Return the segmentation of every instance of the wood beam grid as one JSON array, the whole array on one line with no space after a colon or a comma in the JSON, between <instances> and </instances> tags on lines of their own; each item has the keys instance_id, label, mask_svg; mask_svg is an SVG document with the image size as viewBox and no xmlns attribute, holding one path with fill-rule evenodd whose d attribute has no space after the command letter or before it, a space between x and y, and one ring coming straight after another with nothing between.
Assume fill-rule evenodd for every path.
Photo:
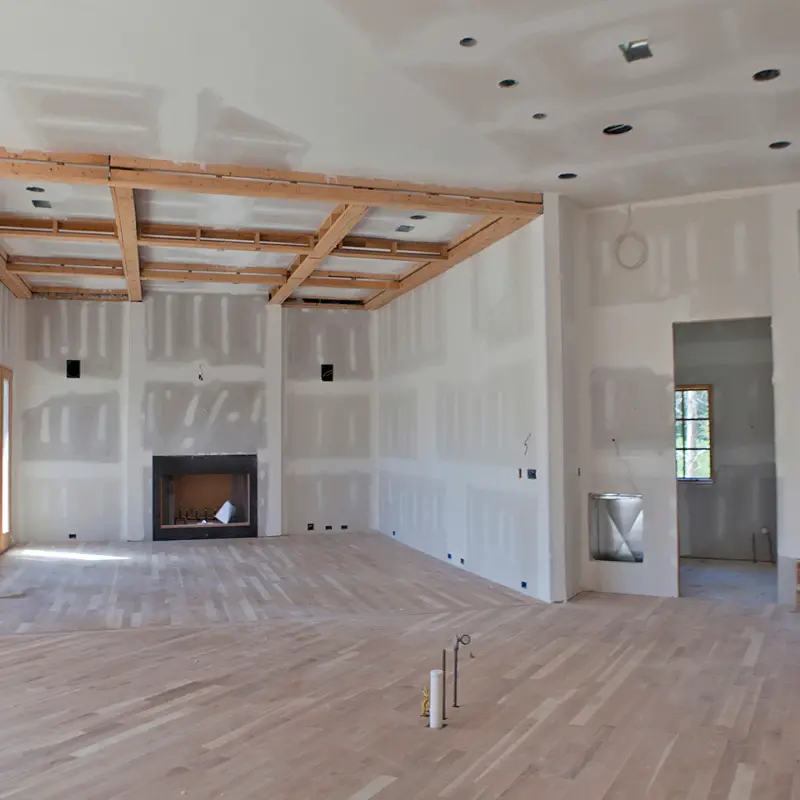
<instances>
[{"instance_id":1,"label":"wood beam grid","mask_svg":"<svg viewBox=\"0 0 800 800\"><path fill-rule=\"evenodd\" d=\"M530 222L529 218L492 217L494 218L477 223L454 240L454 246L450 248L447 261L441 262L428 262L403 278L398 289L388 289L366 300L365 307L370 310L376 310L386 305L393 300L411 291L426 282L440 275L459 263L487 248L492 244L504 238Z\"/></svg>"},{"instance_id":2,"label":"wood beam grid","mask_svg":"<svg viewBox=\"0 0 800 800\"><path fill-rule=\"evenodd\" d=\"M116 229L122 255L122 263L127 285L129 300L133 302L142 302L142 293L138 244L138 227L136 215L134 193L132 189L112 187L111 192L116 222Z\"/></svg>"},{"instance_id":3,"label":"wood beam grid","mask_svg":"<svg viewBox=\"0 0 800 800\"><path fill-rule=\"evenodd\" d=\"M482 190L384 180L368 180L289 171L278 171L227 165L179 164L167 161L128 158L105 155L49 154L32 151L20 153L2 150L0 154L0 178L114 186L121 188L280 198L288 200L388 207L455 213L536 216L541 212L542 196L538 193L510 192L489 192Z\"/></svg>"},{"instance_id":4,"label":"wood beam grid","mask_svg":"<svg viewBox=\"0 0 800 800\"><path fill-rule=\"evenodd\" d=\"M368 206L358 205L339 205L328 217L318 231L318 240L311 254L305 257L298 257L293 264L286 282L270 299L270 304L282 304L311 274L337 246L355 225L361 220L368 210Z\"/></svg>"},{"instance_id":5,"label":"wood beam grid","mask_svg":"<svg viewBox=\"0 0 800 800\"><path fill-rule=\"evenodd\" d=\"M139 220L137 241L139 246L203 249L221 251L274 252L292 254L310 254L318 239L315 233L286 230L252 229L226 229L168 223L158 223ZM59 219L0 214L0 238L35 238L97 243L118 242L115 221L100 219ZM330 254L342 257L384 260L426 262L447 257L447 243L403 241L376 237L347 236Z\"/></svg>"},{"instance_id":6,"label":"wood beam grid","mask_svg":"<svg viewBox=\"0 0 800 800\"><path fill-rule=\"evenodd\" d=\"M16 152L0 148L0 178L110 186L115 210L115 221L94 219L60 220L0 214L0 238L30 237L82 242L119 242L122 254L121 262L99 259L36 259L22 256L1 264L0 279L19 296L29 297L37 291L29 289L22 275L38 275L125 278L130 300L141 300L141 280L169 280L278 286L269 302L312 305L324 302L331 306L380 308L528 223L542 212L541 193L489 191L445 186L235 166L186 164L97 154ZM318 232L242 229L222 229L136 220L134 189L178 191L334 203L338 205ZM352 234L352 230L370 206L406 208L460 214L481 214L483 218L449 243L390 240ZM140 263L139 246L291 253L297 255L289 268L234 268L229 266L166 262ZM416 262L401 279L377 273L342 272L318 269L328 256ZM342 301L338 298L291 298L292 291L303 284L320 287L366 289L374 293L365 301ZM61 295L78 296L64 287L51 287Z\"/></svg>"}]
</instances>

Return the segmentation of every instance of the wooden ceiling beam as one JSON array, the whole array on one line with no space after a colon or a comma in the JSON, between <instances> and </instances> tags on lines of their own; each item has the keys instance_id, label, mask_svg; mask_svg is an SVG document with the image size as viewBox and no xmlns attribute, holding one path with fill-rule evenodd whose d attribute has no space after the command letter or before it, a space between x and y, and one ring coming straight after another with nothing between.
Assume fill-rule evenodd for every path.
<instances>
[{"instance_id":1,"label":"wooden ceiling beam","mask_svg":"<svg viewBox=\"0 0 800 800\"><path fill-rule=\"evenodd\" d=\"M337 246L342 240L363 217L369 208L363 205L339 205L328 217L318 231L317 243L310 255L296 258L291 268L286 283L279 288L270 299L270 304L280 304L289 297L296 288L300 286Z\"/></svg>"},{"instance_id":2,"label":"wooden ceiling beam","mask_svg":"<svg viewBox=\"0 0 800 800\"><path fill-rule=\"evenodd\" d=\"M0 150L0 177L20 180L102 185L131 189L159 190L273 198L301 201L402 208L420 211L438 211L450 213L513 215L535 217L541 212L542 194L531 192L502 192L378 179L374 180L287 171L278 171L230 165L179 164L167 161L110 156L28 151L21 153Z\"/></svg>"},{"instance_id":3,"label":"wooden ceiling beam","mask_svg":"<svg viewBox=\"0 0 800 800\"><path fill-rule=\"evenodd\" d=\"M31 284L31 289L35 297L49 299L90 300L113 301L128 301L128 290L97 289L90 289L82 287L54 285Z\"/></svg>"},{"instance_id":4,"label":"wooden ceiling beam","mask_svg":"<svg viewBox=\"0 0 800 800\"><path fill-rule=\"evenodd\" d=\"M441 274L507 236L530 222L529 217L519 218L501 217L477 223L470 230L468 235L463 234L454 240L454 246L449 250L448 259L443 262L431 262L420 267L402 279L398 289L388 289L366 300L365 307L370 310L376 310Z\"/></svg>"},{"instance_id":5,"label":"wooden ceiling beam","mask_svg":"<svg viewBox=\"0 0 800 800\"><path fill-rule=\"evenodd\" d=\"M179 224L138 221L138 246L204 249L221 251L274 252L292 254L310 254L316 243L316 233L286 230L250 229L225 229ZM101 219L60 219L7 214L0 214L0 238L36 238L95 243L117 243L116 221ZM360 236L347 236L330 254L341 257L383 260L428 262L427 261L447 258L447 243L406 241Z\"/></svg>"},{"instance_id":6,"label":"wooden ceiling beam","mask_svg":"<svg viewBox=\"0 0 800 800\"><path fill-rule=\"evenodd\" d=\"M33 265L54 266L108 267L122 271L122 261L119 259L105 259L70 257L44 257L34 256L14 255L8 257L9 264L17 266Z\"/></svg>"},{"instance_id":7,"label":"wooden ceiling beam","mask_svg":"<svg viewBox=\"0 0 800 800\"><path fill-rule=\"evenodd\" d=\"M13 261L8 266L8 270L14 275L36 275L63 276L84 277L117 278L125 280L125 275L122 268L96 267L57 265L19 264Z\"/></svg>"},{"instance_id":8,"label":"wooden ceiling beam","mask_svg":"<svg viewBox=\"0 0 800 800\"><path fill-rule=\"evenodd\" d=\"M11 272L8 268L8 263L6 254L0 250L0 281L17 299L29 299L33 296L31 290L23 278Z\"/></svg>"},{"instance_id":9,"label":"wooden ceiling beam","mask_svg":"<svg viewBox=\"0 0 800 800\"><path fill-rule=\"evenodd\" d=\"M130 302L142 302L142 292L140 272L141 272L138 247L138 227L136 214L134 193L132 189L126 188L112 187L111 192L115 215L117 236L119 241L129 297Z\"/></svg>"},{"instance_id":10,"label":"wooden ceiling beam","mask_svg":"<svg viewBox=\"0 0 800 800\"><path fill-rule=\"evenodd\" d=\"M174 280L204 282L237 282L229 279L237 276L257 279L243 282L267 285L282 285L288 277L288 271L280 268L236 267L198 263L140 261L142 279L153 280ZM15 275L39 275L113 278L126 279L121 260L22 256L8 256L7 263L8 271ZM400 287L399 281L391 275L324 270L315 272L304 282L309 285L331 288L386 289Z\"/></svg>"}]
</instances>

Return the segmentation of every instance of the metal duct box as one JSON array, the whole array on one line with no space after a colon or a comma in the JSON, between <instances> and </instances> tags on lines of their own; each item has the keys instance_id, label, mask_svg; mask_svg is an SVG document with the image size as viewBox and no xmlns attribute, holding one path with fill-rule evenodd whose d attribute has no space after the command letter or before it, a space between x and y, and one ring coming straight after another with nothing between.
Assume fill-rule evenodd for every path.
<instances>
[{"instance_id":1,"label":"metal duct box","mask_svg":"<svg viewBox=\"0 0 800 800\"><path fill-rule=\"evenodd\" d=\"M644 561L643 544L643 495L604 493L589 495L589 542L591 559L601 561L614 561L639 563Z\"/></svg>"}]
</instances>

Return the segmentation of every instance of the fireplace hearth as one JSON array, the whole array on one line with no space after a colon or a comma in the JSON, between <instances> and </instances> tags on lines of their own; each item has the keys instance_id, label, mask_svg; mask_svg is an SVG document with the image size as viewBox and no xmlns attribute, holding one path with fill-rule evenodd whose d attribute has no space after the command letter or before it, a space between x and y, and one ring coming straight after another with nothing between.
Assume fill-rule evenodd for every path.
<instances>
[{"instance_id":1,"label":"fireplace hearth","mask_svg":"<svg viewBox=\"0 0 800 800\"><path fill-rule=\"evenodd\" d=\"M202 456L153 456L153 540L163 540L226 538L251 538L257 536L257 457L253 455L206 455Z\"/></svg>"}]
</instances>

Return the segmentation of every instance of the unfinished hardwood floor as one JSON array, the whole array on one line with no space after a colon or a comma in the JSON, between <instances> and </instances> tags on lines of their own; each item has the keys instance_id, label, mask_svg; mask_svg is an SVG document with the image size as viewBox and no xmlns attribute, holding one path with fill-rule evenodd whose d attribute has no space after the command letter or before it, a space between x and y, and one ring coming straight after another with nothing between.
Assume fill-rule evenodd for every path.
<instances>
[{"instance_id":1,"label":"unfinished hardwood floor","mask_svg":"<svg viewBox=\"0 0 800 800\"><path fill-rule=\"evenodd\" d=\"M14 587L34 594L0 601L4 628L53 631L0 636L0 672L5 690L0 695L0 798L48 800L71 797L92 800L159 798L406 800L417 798L604 800L793 800L800 796L800 627L797 616L774 606L755 607L712 601L588 595L562 607L535 603L377 536L344 535L263 542L90 549L130 557L129 570L105 571L113 562L0 558L3 595ZM459 709L451 710L446 729L431 732L417 714L428 670L439 665L441 649L457 631L473 635L473 647L462 651ZM171 605L185 597L179 616L144 613L159 587ZM47 604L46 587L60 593L61 605L44 616L30 615L31 598ZM108 618L88 607L96 595L116 609ZM213 615L201 599L204 590L218 593ZM249 624L241 598L246 597L258 618ZM118 582L108 595L100 587L106 579Z\"/></svg>"}]
</instances>

